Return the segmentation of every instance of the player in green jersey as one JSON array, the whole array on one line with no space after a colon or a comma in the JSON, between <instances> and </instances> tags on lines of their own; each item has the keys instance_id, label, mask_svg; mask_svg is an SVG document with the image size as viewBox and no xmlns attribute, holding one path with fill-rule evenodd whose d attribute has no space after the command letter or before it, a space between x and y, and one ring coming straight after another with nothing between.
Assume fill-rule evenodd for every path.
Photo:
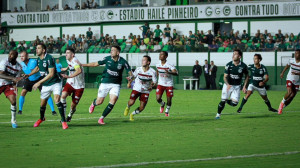
<instances>
[{"instance_id":1,"label":"player in green jersey","mask_svg":"<svg viewBox=\"0 0 300 168\"><path fill-rule=\"evenodd\" d=\"M36 53L38 57L37 61L38 65L32 71L29 75L25 75L28 77L34 74L39 72L44 78L33 85L33 90L34 90L38 89L41 84L42 86L41 95L40 114L40 118L34 125L34 127L38 127L44 120L45 122L45 112L48 99L51 95L53 91L54 96L54 100L58 108L61 118L62 127L63 129L67 129L68 127L65 116L65 112L63 106L63 105L60 101L61 97L60 95L62 90L62 86L61 79L56 71L55 62L54 58L50 55L46 53L47 50L45 45L43 44L38 44L36 49Z\"/></svg>"},{"instance_id":2,"label":"player in green jersey","mask_svg":"<svg viewBox=\"0 0 300 168\"><path fill-rule=\"evenodd\" d=\"M266 104L268 107L269 111L276 112L278 111L272 107L270 102L267 96L267 94L265 86L269 78L268 72L266 68L263 64L260 64L262 57L260 54L255 54L253 60L254 60L254 64L249 65L248 68L248 69L251 73L249 86L248 87L246 96L244 97L240 106L238 110L236 111L239 113L241 112L244 105L253 92L254 91L256 90L264 100Z\"/></svg>"},{"instance_id":3,"label":"player in green jersey","mask_svg":"<svg viewBox=\"0 0 300 168\"><path fill-rule=\"evenodd\" d=\"M97 99L94 100L90 106L89 111L91 114L94 110L96 108L94 107L102 104L104 100L108 93L109 93L110 97L110 99L109 103L102 113L102 115L98 121L99 125L103 125L105 124L103 120L106 116L110 113L118 99L122 80L122 75L124 68L128 72L129 76L128 78L132 79L133 75L131 69L128 63L124 58L119 56L121 50L119 46L112 46L110 56L108 56L97 62L90 63L86 64L82 64L83 67L96 67L100 65L105 65L105 68L102 75L102 79L101 83L99 87Z\"/></svg>"},{"instance_id":4,"label":"player in green jersey","mask_svg":"<svg viewBox=\"0 0 300 168\"><path fill-rule=\"evenodd\" d=\"M216 115L215 119L219 119L221 115L222 110L224 109L226 101L230 106L237 106L239 102L240 96L240 89L243 75L245 75L245 79L243 88L243 92L246 93L246 87L248 83L249 79L248 71L247 66L244 62L240 61L243 53L239 50L238 49L233 51L232 61L226 64L225 68L224 77L224 83L222 91L221 101L218 106L218 111Z\"/></svg>"}]
</instances>

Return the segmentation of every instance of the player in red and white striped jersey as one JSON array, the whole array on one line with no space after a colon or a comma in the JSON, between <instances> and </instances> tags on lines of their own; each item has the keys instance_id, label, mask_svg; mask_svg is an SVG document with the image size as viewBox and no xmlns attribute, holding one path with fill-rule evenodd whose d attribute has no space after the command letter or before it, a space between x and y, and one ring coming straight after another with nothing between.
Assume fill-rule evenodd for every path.
<instances>
[{"instance_id":1,"label":"player in red and white striped jersey","mask_svg":"<svg viewBox=\"0 0 300 168\"><path fill-rule=\"evenodd\" d=\"M6 98L10 101L11 105L11 116L12 114L11 123L13 128L17 128L16 119L16 92L17 92L15 84L23 78L20 75L22 69L21 65L17 62L18 52L14 50L10 52L8 58L6 59L1 60L0 65L0 94L4 92Z\"/></svg>"},{"instance_id":2,"label":"player in red and white striped jersey","mask_svg":"<svg viewBox=\"0 0 300 168\"><path fill-rule=\"evenodd\" d=\"M156 64L157 72L157 76L159 76L158 85L156 91L156 96L157 102L161 105L160 109L160 113L163 113L165 105L165 103L162 99L162 96L165 90L166 90L167 98L167 105L165 113L166 116L169 116L169 111L171 107L173 94L173 75L177 76L178 75L178 71L176 70L175 66L167 62L168 52L164 51L161 51L159 57L160 63Z\"/></svg>"},{"instance_id":3,"label":"player in red and white striped jersey","mask_svg":"<svg viewBox=\"0 0 300 168\"><path fill-rule=\"evenodd\" d=\"M284 74L285 71L289 68L290 68L287 76L286 81L287 92L284 97L279 106L278 113L278 114L282 114L282 112L283 108L289 105L292 101L296 95L298 90L299 90L300 80L300 49L297 49L295 52L295 58L291 58L289 61L289 62L284 69L281 74L280 77L283 78Z\"/></svg>"},{"instance_id":4,"label":"player in red and white striped jersey","mask_svg":"<svg viewBox=\"0 0 300 168\"><path fill-rule=\"evenodd\" d=\"M144 109L148 101L149 95L151 91L153 86L155 86L156 82L157 82L156 73L154 69L150 67L151 61L151 57L145 55L142 60L142 67L137 68L133 74L134 79L135 77L135 82L133 88L133 89L130 95L130 101L129 99L126 109L125 107L124 115L127 116L129 112L130 108L135 102L138 97L140 97L140 106L134 111L130 114L130 120L133 121L133 115L141 113ZM133 80L133 79L129 79L128 82L128 87L129 89Z\"/></svg>"}]
</instances>

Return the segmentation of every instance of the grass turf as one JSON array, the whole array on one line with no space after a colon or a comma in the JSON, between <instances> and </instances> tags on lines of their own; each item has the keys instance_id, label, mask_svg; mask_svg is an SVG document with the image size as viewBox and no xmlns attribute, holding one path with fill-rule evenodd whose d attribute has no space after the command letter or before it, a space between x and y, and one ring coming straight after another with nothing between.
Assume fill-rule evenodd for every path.
<instances>
[{"instance_id":1,"label":"grass turf","mask_svg":"<svg viewBox=\"0 0 300 168\"><path fill-rule=\"evenodd\" d=\"M267 107L257 93L253 93L240 115L236 113L238 106L234 108L226 105L220 120L214 119L222 91L191 91L175 90L175 95L169 118L159 113L159 106L155 100L155 93L151 92L147 108L140 114L135 116L135 121L131 122L123 115L130 93L128 89L121 90L120 98L109 116L105 119L106 125L102 126L98 125L97 121L108 102L108 98L101 106L97 106L93 114L88 114L88 107L97 94L97 89L86 89L71 123L68 130L62 130L59 116L52 116L48 105L46 112L46 121L37 128L33 128L33 124L39 117L39 92L29 93L26 97L23 114L17 116L18 128L12 130L10 122L10 106L4 95L1 95L0 124L0 167L83 167L113 165L119 164L176 160L183 160L257 154L262 154L293 151L300 151L300 132L299 127L300 111L299 96L286 108L281 116L268 111ZM299 153L297 154L220 160L158 164L150 164L138 167L272 167L300 167ZM277 91L269 91L268 96L274 108L277 108L285 92ZM130 113L138 106L139 101L130 109ZM68 97L68 106L71 101Z\"/></svg>"}]
</instances>

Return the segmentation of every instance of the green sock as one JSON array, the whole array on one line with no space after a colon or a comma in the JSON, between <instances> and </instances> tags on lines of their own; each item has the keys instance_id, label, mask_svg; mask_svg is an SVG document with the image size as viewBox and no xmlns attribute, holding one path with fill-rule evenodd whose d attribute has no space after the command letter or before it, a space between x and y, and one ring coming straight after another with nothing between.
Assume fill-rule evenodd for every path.
<instances>
[{"instance_id":1,"label":"green sock","mask_svg":"<svg viewBox=\"0 0 300 168\"><path fill-rule=\"evenodd\" d=\"M105 109L102 114L103 117L105 117L110 113L114 106L114 105L109 103Z\"/></svg>"},{"instance_id":2,"label":"green sock","mask_svg":"<svg viewBox=\"0 0 300 168\"><path fill-rule=\"evenodd\" d=\"M62 122L66 122L64 108L62 103L60 102L56 104L58 108L59 112L61 116L61 120Z\"/></svg>"},{"instance_id":3,"label":"green sock","mask_svg":"<svg viewBox=\"0 0 300 168\"><path fill-rule=\"evenodd\" d=\"M243 99L239 108L240 109L242 109L244 105L247 101L247 99L243 98Z\"/></svg>"}]
</instances>

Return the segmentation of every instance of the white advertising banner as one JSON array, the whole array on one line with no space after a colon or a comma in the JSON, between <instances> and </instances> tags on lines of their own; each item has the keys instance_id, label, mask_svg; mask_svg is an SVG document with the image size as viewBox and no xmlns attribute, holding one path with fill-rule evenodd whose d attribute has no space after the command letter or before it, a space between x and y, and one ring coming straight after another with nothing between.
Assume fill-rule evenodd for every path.
<instances>
[{"instance_id":1,"label":"white advertising banner","mask_svg":"<svg viewBox=\"0 0 300 168\"><path fill-rule=\"evenodd\" d=\"M246 18L269 17L283 17L300 16L300 2L256 2L250 3L233 3L211 4L180 6L147 7L125 8L106 8L91 10L79 10L57 11L34 12L18 13L2 13L1 22L6 22L8 26L40 25L84 24L85 23L115 22L140 21L167 20L178 20L201 19L219 18L223 19L230 18Z\"/></svg>"}]
</instances>

